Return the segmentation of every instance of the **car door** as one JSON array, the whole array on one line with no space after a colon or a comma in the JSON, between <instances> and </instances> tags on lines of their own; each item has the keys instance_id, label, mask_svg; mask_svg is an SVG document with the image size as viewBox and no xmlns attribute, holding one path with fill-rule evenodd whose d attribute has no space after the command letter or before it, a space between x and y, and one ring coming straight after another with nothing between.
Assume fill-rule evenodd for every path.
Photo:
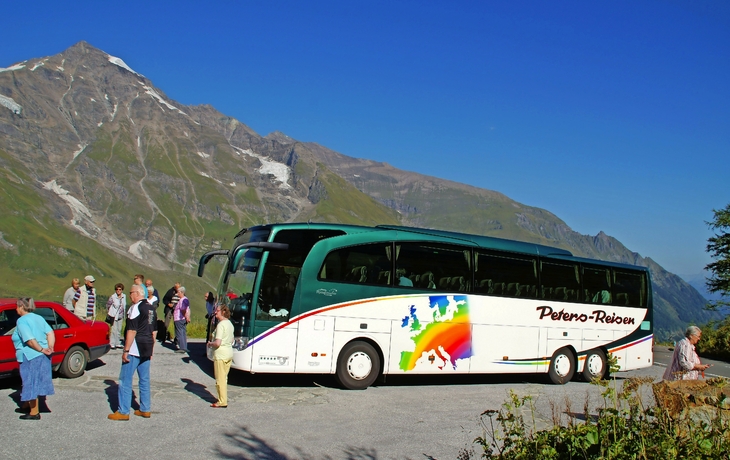
<instances>
[{"instance_id":1,"label":"car door","mask_svg":"<svg viewBox=\"0 0 730 460\"><path fill-rule=\"evenodd\" d=\"M13 302L13 304L0 305L0 375L7 374L19 368L16 358L15 348L12 342L11 336L14 331L18 315L16 311L16 306Z\"/></svg>"},{"instance_id":2,"label":"car door","mask_svg":"<svg viewBox=\"0 0 730 460\"><path fill-rule=\"evenodd\" d=\"M52 364L55 365L60 363L63 359L66 352L74 340L75 332L73 328L69 328L67 323L51 306L41 305L37 304L35 313L44 318L54 332L55 338L54 353L52 357Z\"/></svg>"}]
</instances>

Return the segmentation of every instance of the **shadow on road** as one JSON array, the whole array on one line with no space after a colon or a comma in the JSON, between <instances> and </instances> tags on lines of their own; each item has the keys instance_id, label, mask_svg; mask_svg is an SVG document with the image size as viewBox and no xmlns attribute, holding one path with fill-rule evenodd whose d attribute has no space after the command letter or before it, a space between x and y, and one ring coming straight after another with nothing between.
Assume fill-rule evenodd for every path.
<instances>
[{"instance_id":1,"label":"shadow on road","mask_svg":"<svg viewBox=\"0 0 730 460\"><path fill-rule=\"evenodd\" d=\"M429 386L438 386L500 384L521 384L525 383L540 384L551 384L546 374L510 374L500 375L490 374L468 375L453 375L405 375L381 376L372 387ZM243 387L318 387L341 388L334 375L326 374L252 374L239 370L231 369L228 380L229 385ZM616 380L621 381L626 378L622 376L616 376ZM590 384L578 379L576 383Z\"/></svg>"},{"instance_id":2,"label":"shadow on road","mask_svg":"<svg viewBox=\"0 0 730 460\"><path fill-rule=\"evenodd\" d=\"M206 374L210 377L214 379L213 363L207 358L206 351L206 343L202 342L189 342L188 345L189 354L181 359L187 363L192 363L196 365Z\"/></svg>"},{"instance_id":3,"label":"shadow on road","mask_svg":"<svg viewBox=\"0 0 730 460\"><path fill-rule=\"evenodd\" d=\"M550 384L547 374L488 374L468 375L451 374L447 375L397 375L381 376L373 386L378 387L421 386L472 385L495 384L519 384L523 383ZM322 387L341 388L333 374L252 374L248 372L235 369L231 369L228 378L228 385L243 387ZM214 378L213 364L206 356L206 344L202 342L188 342L189 355L182 357L183 362L196 364L209 377ZM625 380L624 376L616 375L616 380ZM578 382L588 383L576 378Z\"/></svg>"},{"instance_id":4,"label":"shadow on road","mask_svg":"<svg viewBox=\"0 0 730 460\"><path fill-rule=\"evenodd\" d=\"M104 390L107 397L107 400L111 411L116 411L118 407L118 385L116 381L109 379L104 380L104 382L108 387Z\"/></svg>"},{"instance_id":5,"label":"shadow on road","mask_svg":"<svg viewBox=\"0 0 730 460\"><path fill-rule=\"evenodd\" d=\"M303 460L326 459L331 459L331 456L317 457L298 449L296 455L288 456L255 434L245 426L241 425L226 432L224 438L229 445L218 445L216 451L219 457L224 458L267 460L290 460L299 459ZM377 460L378 456L375 448L347 446L337 458L343 458L349 460Z\"/></svg>"},{"instance_id":6,"label":"shadow on road","mask_svg":"<svg viewBox=\"0 0 730 460\"><path fill-rule=\"evenodd\" d=\"M184 389L189 392L199 397L203 400L207 402L212 403L217 402L217 398L208 391L205 385L195 382L190 379L186 378L181 378L181 380L185 385Z\"/></svg>"}]
</instances>

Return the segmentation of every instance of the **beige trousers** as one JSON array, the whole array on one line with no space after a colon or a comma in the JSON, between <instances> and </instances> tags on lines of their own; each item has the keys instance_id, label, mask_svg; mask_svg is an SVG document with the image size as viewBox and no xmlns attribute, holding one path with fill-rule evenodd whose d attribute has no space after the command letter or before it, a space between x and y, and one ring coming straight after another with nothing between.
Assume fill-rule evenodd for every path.
<instances>
[{"instance_id":1,"label":"beige trousers","mask_svg":"<svg viewBox=\"0 0 730 460\"><path fill-rule=\"evenodd\" d=\"M216 380L216 387L218 395L218 405L223 406L228 406L227 393L227 378L231 365L232 361L231 359L225 360L220 360L216 359L214 362L214 373Z\"/></svg>"}]
</instances>

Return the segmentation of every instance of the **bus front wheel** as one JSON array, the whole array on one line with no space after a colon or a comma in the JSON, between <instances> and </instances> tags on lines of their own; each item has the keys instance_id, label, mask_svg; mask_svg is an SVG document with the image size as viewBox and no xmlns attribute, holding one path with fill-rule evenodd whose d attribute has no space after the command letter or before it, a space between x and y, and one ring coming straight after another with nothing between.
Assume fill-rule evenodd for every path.
<instances>
[{"instance_id":1,"label":"bus front wheel","mask_svg":"<svg viewBox=\"0 0 730 460\"><path fill-rule=\"evenodd\" d=\"M355 341L348 344L343 348L339 355L336 373L337 379L344 388L348 389L357 390L364 389L374 383L378 376L380 371L380 359L378 354L374 347L368 343L359 341Z\"/></svg>"},{"instance_id":2,"label":"bus front wheel","mask_svg":"<svg viewBox=\"0 0 730 460\"><path fill-rule=\"evenodd\" d=\"M551 381L555 384L564 384L572 379L575 372L576 362L575 356L573 354L568 348L561 348L555 352L550 362L550 368L548 373Z\"/></svg>"}]
</instances>

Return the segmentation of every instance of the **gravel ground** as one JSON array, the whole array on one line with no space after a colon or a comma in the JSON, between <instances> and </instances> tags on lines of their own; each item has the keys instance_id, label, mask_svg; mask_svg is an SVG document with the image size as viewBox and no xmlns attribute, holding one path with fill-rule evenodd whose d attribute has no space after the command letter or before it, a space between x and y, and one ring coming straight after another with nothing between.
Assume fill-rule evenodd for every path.
<instances>
[{"instance_id":1,"label":"gravel ground","mask_svg":"<svg viewBox=\"0 0 730 460\"><path fill-rule=\"evenodd\" d=\"M592 408L601 403L600 388L579 381L559 386L546 384L546 376L510 376L388 377L387 381L363 391L339 390L330 376L253 375L232 370L229 379L229 409L210 409L216 393L211 363L205 358L203 341L193 340L190 344L191 355L175 354L171 347L157 344L152 364L152 416L149 420L133 416L126 422L109 421L106 417L116 406L117 383L122 353L118 349L91 363L86 373L77 379L54 378L55 393L42 405L41 421L20 421L14 411L18 404L20 381L17 377L0 381L0 418L6 438L2 448L2 458L97 458L103 456L137 458L344 459L453 459L464 449L471 448L473 439L482 434L478 416L487 409L499 409L513 389L519 396L532 395L535 407L534 417L537 428L548 427L555 416L567 419L565 402L570 401L570 411L581 414L587 397ZM663 367L654 367L618 375L618 382L628 376L661 377ZM526 419L533 420L532 412L525 410Z\"/></svg>"}]
</instances>

